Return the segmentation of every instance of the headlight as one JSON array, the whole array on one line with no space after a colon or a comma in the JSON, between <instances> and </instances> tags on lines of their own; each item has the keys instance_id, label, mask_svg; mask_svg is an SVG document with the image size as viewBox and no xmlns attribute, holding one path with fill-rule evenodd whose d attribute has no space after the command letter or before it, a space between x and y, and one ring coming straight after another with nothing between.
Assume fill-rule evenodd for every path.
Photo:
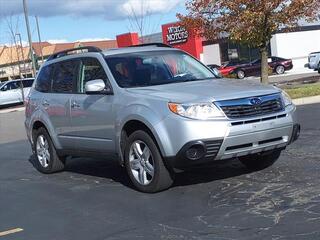
<instances>
[{"instance_id":1,"label":"headlight","mask_svg":"<svg viewBox=\"0 0 320 240\"><path fill-rule=\"evenodd\" d=\"M213 103L209 103L189 104L185 104L169 103L168 106L171 111L176 114L185 117L195 119L204 120L212 118L219 118L224 117L224 116L223 112L218 109Z\"/></svg>"},{"instance_id":2,"label":"headlight","mask_svg":"<svg viewBox=\"0 0 320 240\"><path fill-rule=\"evenodd\" d=\"M282 97L285 107L291 105L292 103L292 101L289 95L284 91L282 91Z\"/></svg>"}]
</instances>

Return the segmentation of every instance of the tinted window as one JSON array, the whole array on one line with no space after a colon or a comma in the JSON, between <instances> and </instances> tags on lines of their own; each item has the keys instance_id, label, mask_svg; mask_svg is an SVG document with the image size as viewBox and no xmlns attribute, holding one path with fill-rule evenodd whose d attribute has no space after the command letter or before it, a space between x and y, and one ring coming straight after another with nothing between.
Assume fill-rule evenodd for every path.
<instances>
[{"instance_id":1,"label":"tinted window","mask_svg":"<svg viewBox=\"0 0 320 240\"><path fill-rule=\"evenodd\" d=\"M71 61L66 61L55 64L55 68L53 78L52 88L52 92L61 93L72 93L74 89L74 83L77 79L78 73L78 66L79 61L75 60L69 60Z\"/></svg>"},{"instance_id":2,"label":"tinted window","mask_svg":"<svg viewBox=\"0 0 320 240\"><path fill-rule=\"evenodd\" d=\"M104 70L99 61L95 58L86 58L81 60L82 63L80 72L81 72L78 84L77 91L77 92L82 93L86 92L85 91L85 83L91 80L101 79L105 81L106 84L107 82L107 76Z\"/></svg>"},{"instance_id":3,"label":"tinted window","mask_svg":"<svg viewBox=\"0 0 320 240\"><path fill-rule=\"evenodd\" d=\"M41 92L49 92L51 87L51 79L53 67L54 66L50 65L42 68L38 75L35 86L35 89Z\"/></svg>"},{"instance_id":4,"label":"tinted window","mask_svg":"<svg viewBox=\"0 0 320 240\"><path fill-rule=\"evenodd\" d=\"M106 57L106 60L117 83L121 87L138 87L181 82L190 81L195 81L215 78L214 74L206 67L190 56L180 51L152 51L150 52L139 52L135 53L114 55Z\"/></svg>"},{"instance_id":5,"label":"tinted window","mask_svg":"<svg viewBox=\"0 0 320 240\"><path fill-rule=\"evenodd\" d=\"M20 85L15 81L14 82L10 82L3 86L2 90L1 88L2 91L9 90L14 90L18 88L19 88Z\"/></svg>"},{"instance_id":6,"label":"tinted window","mask_svg":"<svg viewBox=\"0 0 320 240\"><path fill-rule=\"evenodd\" d=\"M33 80L25 80L21 83L23 83L24 88L27 88L32 86L33 82Z\"/></svg>"}]
</instances>

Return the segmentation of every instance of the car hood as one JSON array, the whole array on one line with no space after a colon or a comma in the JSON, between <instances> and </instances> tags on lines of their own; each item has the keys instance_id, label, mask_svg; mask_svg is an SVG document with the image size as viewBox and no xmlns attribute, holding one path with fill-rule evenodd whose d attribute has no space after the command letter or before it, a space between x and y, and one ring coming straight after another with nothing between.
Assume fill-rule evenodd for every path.
<instances>
[{"instance_id":1,"label":"car hood","mask_svg":"<svg viewBox=\"0 0 320 240\"><path fill-rule=\"evenodd\" d=\"M187 82L153 86L145 87L132 88L128 88L127 91L134 94L138 94L147 95L153 97L162 98L174 102L201 102L226 100L273 94L281 91L272 86L264 85L258 83L253 81L243 80L221 79L211 79L213 80L208 80Z\"/></svg>"}]
</instances>

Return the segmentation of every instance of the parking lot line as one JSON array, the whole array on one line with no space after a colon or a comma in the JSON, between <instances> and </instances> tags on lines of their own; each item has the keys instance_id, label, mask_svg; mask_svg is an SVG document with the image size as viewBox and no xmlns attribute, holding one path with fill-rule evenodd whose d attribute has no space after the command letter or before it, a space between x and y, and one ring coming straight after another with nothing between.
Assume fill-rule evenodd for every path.
<instances>
[{"instance_id":1,"label":"parking lot line","mask_svg":"<svg viewBox=\"0 0 320 240\"><path fill-rule=\"evenodd\" d=\"M11 234L17 233L23 231L23 229L21 228L17 228L13 229L0 232L0 237L1 237Z\"/></svg>"}]
</instances>

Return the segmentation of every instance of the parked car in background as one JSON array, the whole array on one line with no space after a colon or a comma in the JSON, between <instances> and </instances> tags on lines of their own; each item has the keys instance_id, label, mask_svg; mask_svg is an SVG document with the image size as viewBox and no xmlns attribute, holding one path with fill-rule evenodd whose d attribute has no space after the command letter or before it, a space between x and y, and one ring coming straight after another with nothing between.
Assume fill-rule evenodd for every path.
<instances>
[{"instance_id":1,"label":"parked car in background","mask_svg":"<svg viewBox=\"0 0 320 240\"><path fill-rule=\"evenodd\" d=\"M309 54L308 61L308 68L316 70L318 70L318 73L320 73L320 52L313 52Z\"/></svg>"},{"instance_id":2,"label":"parked car in background","mask_svg":"<svg viewBox=\"0 0 320 240\"><path fill-rule=\"evenodd\" d=\"M26 79L20 79L12 80L1 83L0 84L0 106L6 105L19 103L23 102L21 89L20 85L22 81L23 87L24 96L27 96L33 83L34 79L32 78L28 78Z\"/></svg>"},{"instance_id":3,"label":"parked car in background","mask_svg":"<svg viewBox=\"0 0 320 240\"><path fill-rule=\"evenodd\" d=\"M226 76L230 75L230 72L235 69L237 65L240 65L240 63L233 63L229 62L231 63L227 63L220 66L221 65L211 64L207 66L211 69L217 69L223 77L228 77Z\"/></svg>"},{"instance_id":4,"label":"parked car in background","mask_svg":"<svg viewBox=\"0 0 320 240\"><path fill-rule=\"evenodd\" d=\"M260 76L261 72L261 59L257 59L249 63L239 65L234 68L230 73L231 74L235 74L237 78L242 79L249 76ZM273 73L280 74L284 74L284 72L292 69L293 68L293 64L291 59L287 59L271 56L273 57L268 58L268 64L270 68L270 72Z\"/></svg>"},{"instance_id":5,"label":"parked car in background","mask_svg":"<svg viewBox=\"0 0 320 240\"><path fill-rule=\"evenodd\" d=\"M78 48L54 54L43 64L26 102L26 117L25 124L27 135L35 156L34 166L42 173L53 173L63 170L67 156L104 157L109 160L115 157L126 170L134 186L139 190L145 192L157 192L170 187L174 180L175 173L202 165L237 157L249 169L258 170L271 166L279 157L282 150L298 138L300 129L296 114L296 108L286 93L273 86L234 80L217 79L215 74L199 61L182 51L163 44L156 43L104 51L91 47L84 47L79 50L89 50L77 54Z\"/></svg>"}]
</instances>

